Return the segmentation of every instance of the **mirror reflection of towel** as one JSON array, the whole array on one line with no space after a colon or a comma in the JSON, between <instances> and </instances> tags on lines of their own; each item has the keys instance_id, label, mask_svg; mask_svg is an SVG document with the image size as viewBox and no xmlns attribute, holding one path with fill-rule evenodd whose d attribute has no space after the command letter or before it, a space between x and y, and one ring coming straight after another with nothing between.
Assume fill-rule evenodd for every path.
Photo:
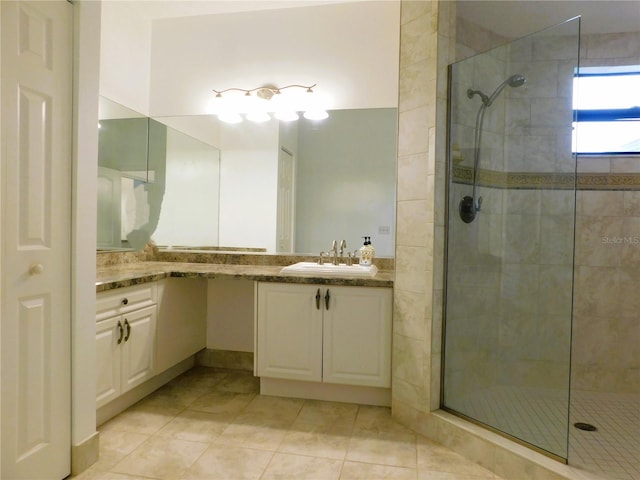
<instances>
[{"instance_id":1,"label":"mirror reflection of towel","mask_svg":"<svg viewBox=\"0 0 640 480\"><path fill-rule=\"evenodd\" d=\"M126 236L129 245L136 250L141 250L149 241L157 226L160 214L161 206L165 190L164 185L155 183L147 183L135 180L133 191L135 199L135 215L132 221L130 218L128 221L133 224L133 228Z\"/></svg>"}]
</instances>

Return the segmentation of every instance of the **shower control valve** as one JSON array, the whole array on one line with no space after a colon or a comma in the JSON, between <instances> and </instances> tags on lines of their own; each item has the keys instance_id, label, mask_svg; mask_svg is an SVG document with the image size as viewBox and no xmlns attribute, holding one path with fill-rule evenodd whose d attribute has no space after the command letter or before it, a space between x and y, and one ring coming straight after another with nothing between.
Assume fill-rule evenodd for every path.
<instances>
[{"instance_id":1,"label":"shower control valve","mask_svg":"<svg viewBox=\"0 0 640 480\"><path fill-rule=\"evenodd\" d=\"M477 212L479 212L483 201L482 197L478 197L477 201L471 196L466 196L459 202L459 214L461 219L466 223L471 223L475 219Z\"/></svg>"}]
</instances>

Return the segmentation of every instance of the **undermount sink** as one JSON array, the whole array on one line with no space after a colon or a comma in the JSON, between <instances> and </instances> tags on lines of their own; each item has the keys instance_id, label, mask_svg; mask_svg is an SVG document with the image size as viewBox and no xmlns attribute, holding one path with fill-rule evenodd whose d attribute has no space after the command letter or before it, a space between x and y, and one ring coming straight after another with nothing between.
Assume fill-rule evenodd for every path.
<instances>
[{"instance_id":1,"label":"undermount sink","mask_svg":"<svg viewBox=\"0 0 640 480\"><path fill-rule=\"evenodd\" d=\"M333 277L342 276L347 277L351 276L360 277L372 277L379 271L375 265L365 266L357 264L351 265L342 264L336 265L329 263L319 264L316 262L298 262L298 263L282 268L281 273L287 274L309 274Z\"/></svg>"}]
</instances>

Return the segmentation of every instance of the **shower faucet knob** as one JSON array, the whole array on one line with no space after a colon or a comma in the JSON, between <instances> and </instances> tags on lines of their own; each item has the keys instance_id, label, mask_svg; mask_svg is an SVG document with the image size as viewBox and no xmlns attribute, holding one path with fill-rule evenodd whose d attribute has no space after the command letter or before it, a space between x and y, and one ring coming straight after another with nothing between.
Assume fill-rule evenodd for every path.
<instances>
[{"instance_id":1,"label":"shower faucet knob","mask_svg":"<svg viewBox=\"0 0 640 480\"><path fill-rule=\"evenodd\" d=\"M464 223L472 223L476 216L476 207L474 198L470 196L466 196L459 202L459 215Z\"/></svg>"}]
</instances>

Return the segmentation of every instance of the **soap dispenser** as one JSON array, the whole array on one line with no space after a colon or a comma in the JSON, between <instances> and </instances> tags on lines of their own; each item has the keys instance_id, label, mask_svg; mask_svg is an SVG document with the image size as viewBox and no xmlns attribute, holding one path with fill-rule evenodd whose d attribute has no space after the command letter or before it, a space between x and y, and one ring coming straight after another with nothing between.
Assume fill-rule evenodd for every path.
<instances>
[{"instance_id":1,"label":"soap dispenser","mask_svg":"<svg viewBox=\"0 0 640 480\"><path fill-rule=\"evenodd\" d=\"M364 238L364 242L363 246L359 250L359 258L360 256L359 264L365 266L371 266L372 264L375 253L375 248L371 245L370 236L366 236L362 238Z\"/></svg>"}]
</instances>

